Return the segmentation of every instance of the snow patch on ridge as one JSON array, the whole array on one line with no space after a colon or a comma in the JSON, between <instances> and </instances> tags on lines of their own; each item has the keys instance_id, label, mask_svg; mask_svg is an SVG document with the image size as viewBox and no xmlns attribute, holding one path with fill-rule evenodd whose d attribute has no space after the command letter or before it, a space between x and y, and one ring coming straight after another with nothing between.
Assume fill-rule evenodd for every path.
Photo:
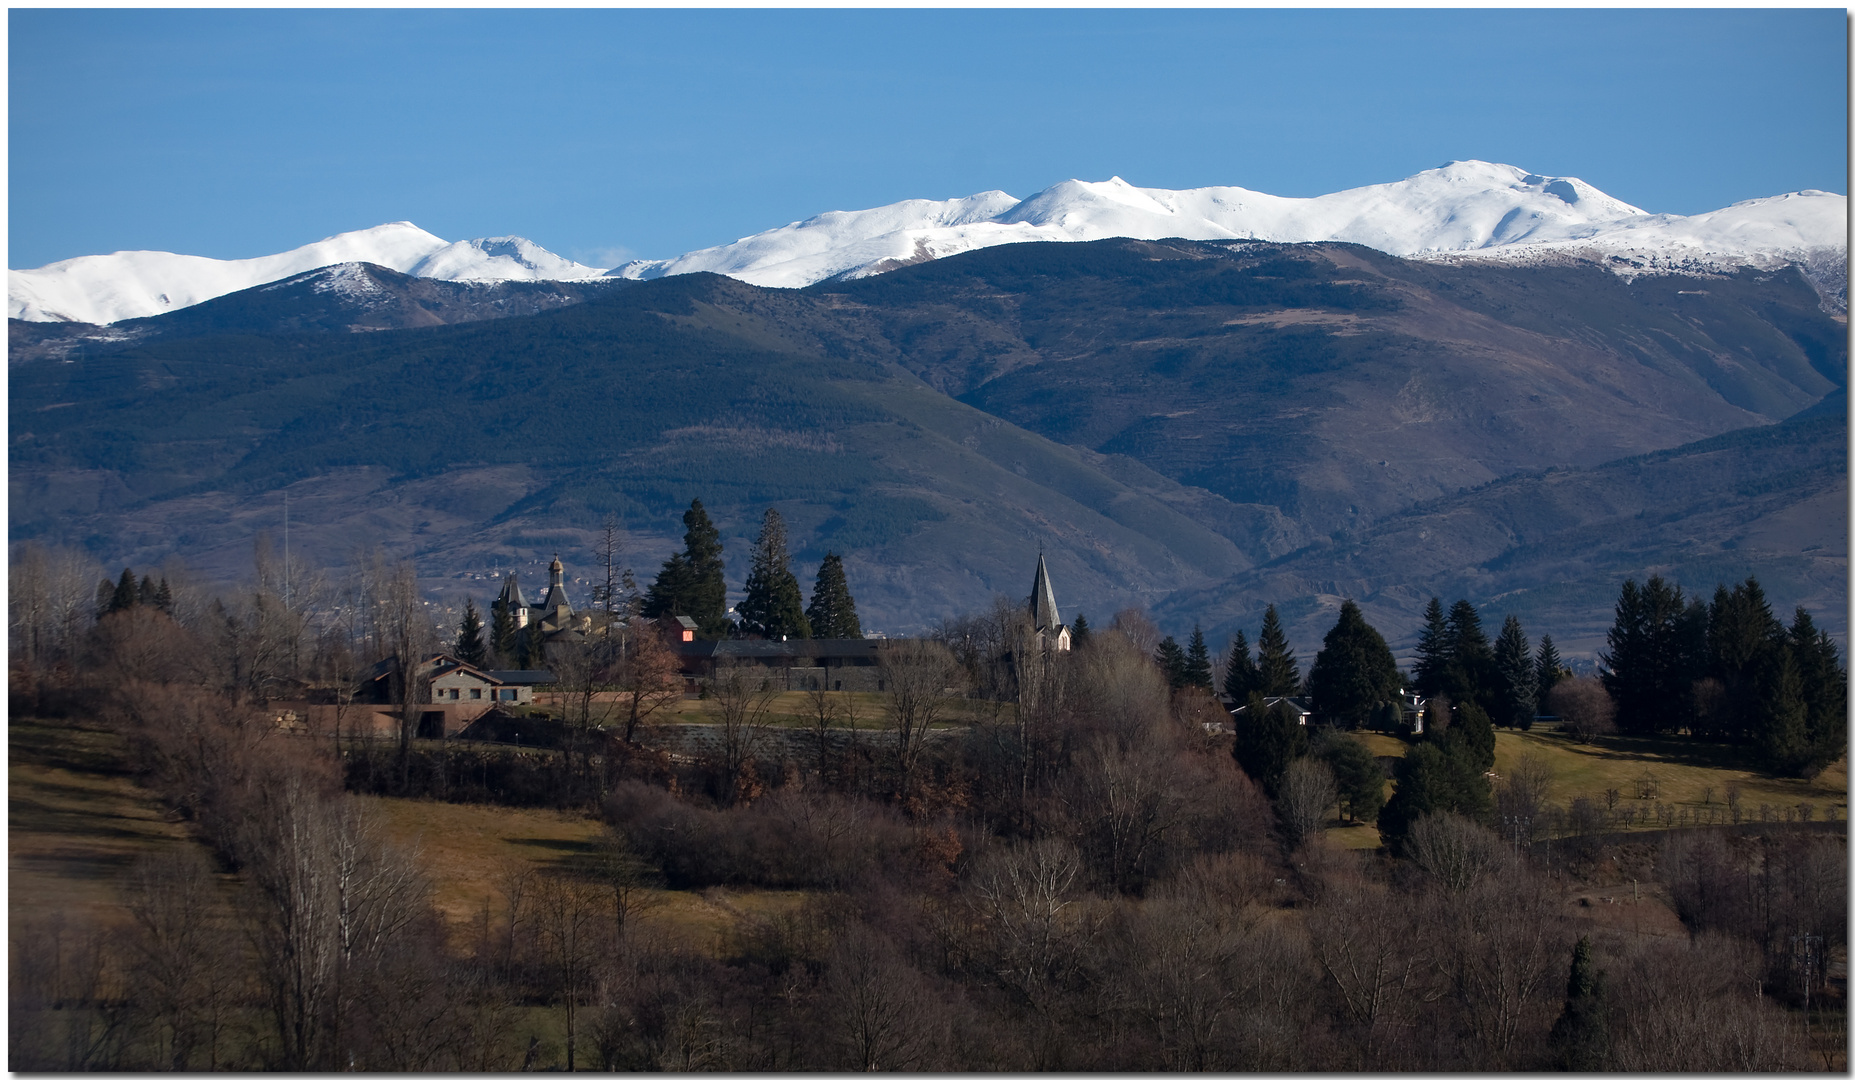
<instances>
[{"instance_id":1,"label":"snow patch on ridge","mask_svg":"<svg viewBox=\"0 0 1855 1080\"><path fill-rule=\"evenodd\" d=\"M1795 192L1689 217L1651 213L1609 196L1579 178L1545 176L1507 165L1472 160L1452 162L1393 183L1365 186L1311 198L1285 198L1234 186L1178 190L1140 188L1117 176L1104 181L1066 180L1022 200L998 190L949 200L916 199L859 211L834 211L668 260L636 260L609 270L583 266L514 235L449 243L405 221L345 234L260 259L223 261L161 252L120 252L9 272L9 316L25 320L106 323L167 311L332 264L368 261L414 275L455 281L640 279L707 271L770 287L800 287L827 280L849 280L989 246L1036 241L1076 242L1112 238L1356 243L1403 257L1520 263L1594 261L1623 274L1707 271L1801 263L1821 291L1846 303L1847 197L1818 191Z\"/></svg>"}]
</instances>

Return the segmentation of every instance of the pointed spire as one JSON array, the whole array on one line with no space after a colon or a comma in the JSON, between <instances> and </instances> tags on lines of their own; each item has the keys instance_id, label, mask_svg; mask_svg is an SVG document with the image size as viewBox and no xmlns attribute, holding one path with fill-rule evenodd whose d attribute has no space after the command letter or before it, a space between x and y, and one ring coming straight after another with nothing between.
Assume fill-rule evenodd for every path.
<instances>
[{"instance_id":1,"label":"pointed spire","mask_svg":"<svg viewBox=\"0 0 1855 1080\"><path fill-rule=\"evenodd\" d=\"M1038 631L1053 631L1061 626L1044 556L1040 550L1029 608L1034 629Z\"/></svg>"},{"instance_id":2,"label":"pointed spire","mask_svg":"<svg viewBox=\"0 0 1855 1080\"><path fill-rule=\"evenodd\" d=\"M512 613L519 609L523 609L528 606L521 590L516 572L511 571L505 579L502 591L499 599L504 607Z\"/></svg>"}]
</instances>

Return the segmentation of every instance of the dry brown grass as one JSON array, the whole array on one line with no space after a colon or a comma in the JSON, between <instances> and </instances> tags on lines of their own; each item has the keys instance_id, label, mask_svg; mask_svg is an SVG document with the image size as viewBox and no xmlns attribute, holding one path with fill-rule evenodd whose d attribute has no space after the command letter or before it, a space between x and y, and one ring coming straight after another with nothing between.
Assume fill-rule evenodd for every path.
<instances>
[{"instance_id":1,"label":"dry brown grass","mask_svg":"<svg viewBox=\"0 0 1855 1080\"><path fill-rule=\"evenodd\" d=\"M577 872L577 864L591 854L605 829L600 822L587 816L547 810L445 803L371 796L364 799L386 819L391 836L403 843L418 843L423 863L434 884L436 905L445 917L456 941L476 933L486 915L493 922L504 918L506 906L497 884L511 865L552 872ZM768 916L795 908L807 895L797 891L708 889L701 892L653 889L651 906L643 917L653 933L676 944L717 955L724 954L730 934L749 918Z\"/></svg>"},{"instance_id":2,"label":"dry brown grass","mask_svg":"<svg viewBox=\"0 0 1855 1080\"><path fill-rule=\"evenodd\" d=\"M80 913L107 925L123 918L120 889L127 869L136 858L172 845L193 843L183 825L169 819L161 802L128 773L122 737L81 721L43 721L20 719L9 721L9 793L8 868L9 913L16 921L58 913Z\"/></svg>"}]
</instances>

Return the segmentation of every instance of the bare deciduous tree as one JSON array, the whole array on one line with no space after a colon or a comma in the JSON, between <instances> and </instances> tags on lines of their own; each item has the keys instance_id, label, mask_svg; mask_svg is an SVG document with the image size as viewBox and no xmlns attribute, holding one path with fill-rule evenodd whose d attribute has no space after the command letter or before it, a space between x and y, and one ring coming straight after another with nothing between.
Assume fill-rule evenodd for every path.
<instances>
[{"instance_id":1,"label":"bare deciduous tree","mask_svg":"<svg viewBox=\"0 0 1855 1080\"><path fill-rule=\"evenodd\" d=\"M887 690L887 704L895 740L895 762L899 791L905 801L912 793L914 777L926 739L933 725L944 718L952 701L949 691L958 671L952 655L945 646L933 641L903 640L892 643L879 653L879 665Z\"/></svg>"},{"instance_id":2,"label":"bare deciduous tree","mask_svg":"<svg viewBox=\"0 0 1855 1080\"><path fill-rule=\"evenodd\" d=\"M1298 847L1309 837L1323 829L1327 812L1337 799L1337 787L1332 771L1325 763L1311 757L1303 756L1290 762L1284 774L1277 805L1278 814L1291 847Z\"/></svg>"},{"instance_id":3,"label":"bare deciduous tree","mask_svg":"<svg viewBox=\"0 0 1855 1080\"><path fill-rule=\"evenodd\" d=\"M733 663L718 664L710 689L718 707L725 784L724 801L731 804L738 797L746 766L757 750L768 726L770 709L778 693L762 669Z\"/></svg>"},{"instance_id":4,"label":"bare deciduous tree","mask_svg":"<svg viewBox=\"0 0 1855 1080\"><path fill-rule=\"evenodd\" d=\"M1588 742L1593 736L1612 734L1616 731L1614 720L1616 709L1614 701L1600 679L1592 677L1581 677L1559 681L1548 694L1548 702L1560 720L1560 728Z\"/></svg>"},{"instance_id":5,"label":"bare deciduous tree","mask_svg":"<svg viewBox=\"0 0 1855 1080\"><path fill-rule=\"evenodd\" d=\"M533 901L538 935L546 958L559 984L565 1024L567 1071L573 1071L576 1062L578 1010L581 1000L590 988L592 966L606 937L600 931L600 899L589 885L560 874L543 874L536 879Z\"/></svg>"}]
</instances>

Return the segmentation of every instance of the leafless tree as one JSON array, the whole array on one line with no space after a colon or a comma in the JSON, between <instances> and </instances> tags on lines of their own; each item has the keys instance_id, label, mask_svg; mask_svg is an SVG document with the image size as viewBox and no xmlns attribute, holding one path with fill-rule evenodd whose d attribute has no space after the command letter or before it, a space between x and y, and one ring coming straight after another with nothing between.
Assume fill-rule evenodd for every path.
<instances>
[{"instance_id":1,"label":"leafless tree","mask_svg":"<svg viewBox=\"0 0 1855 1080\"><path fill-rule=\"evenodd\" d=\"M561 874L543 874L536 879L534 894L536 925L544 954L559 984L565 1024L567 1071L573 1071L576 1061L578 1011L581 999L590 988L592 966L607 937L601 933L600 900L592 886Z\"/></svg>"},{"instance_id":2,"label":"leafless tree","mask_svg":"<svg viewBox=\"0 0 1855 1080\"><path fill-rule=\"evenodd\" d=\"M1323 829L1327 812L1337 798L1337 786L1331 770L1324 762L1305 756L1291 761L1284 774L1277 806L1290 847L1298 847L1309 837Z\"/></svg>"},{"instance_id":3,"label":"leafless tree","mask_svg":"<svg viewBox=\"0 0 1855 1080\"><path fill-rule=\"evenodd\" d=\"M1118 633L1127 639L1142 656L1150 657L1155 653L1160 641L1160 632L1141 608L1127 608L1116 613L1111 620L1109 630Z\"/></svg>"},{"instance_id":4,"label":"leafless tree","mask_svg":"<svg viewBox=\"0 0 1855 1080\"><path fill-rule=\"evenodd\" d=\"M1503 835L1516 844L1529 843L1543 832L1553 776L1551 768L1543 759L1531 753L1524 753L1496 787L1496 809L1502 828Z\"/></svg>"},{"instance_id":5,"label":"leafless tree","mask_svg":"<svg viewBox=\"0 0 1855 1080\"><path fill-rule=\"evenodd\" d=\"M1075 971L1094 930L1076 904L1082 861L1074 846L1057 839L1047 838L989 852L973 872L971 906L987 937L985 962L992 975L1033 1009L1047 1014Z\"/></svg>"},{"instance_id":6,"label":"leafless tree","mask_svg":"<svg viewBox=\"0 0 1855 1080\"><path fill-rule=\"evenodd\" d=\"M1615 733L1615 705L1603 683L1595 677L1579 677L1558 681L1548 695L1549 704L1560 718L1561 728L1587 742L1594 736Z\"/></svg>"},{"instance_id":7,"label":"leafless tree","mask_svg":"<svg viewBox=\"0 0 1855 1080\"><path fill-rule=\"evenodd\" d=\"M710 688L718 709L725 785L724 802L733 803L737 798L747 763L753 758L769 725L771 707L777 696L777 691L762 669L730 662L718 664Z\"/></svg>"},{"instance_id":8,"label":"leafless tree","mask_svg":"<svg viewBox=\"0 0 1855 1080\"><path fill-rule=\"evenodd\" d=\"M946 1035L945 1021L922 975L882 936L854 921L837 934L827 958L825 983L826 1015L832 1019L847 1068L868 1072L934 1068L937 1049Z\"/></svg>"},{"instance_id":9,"label":"leafless tree","mask_svg":"<svg viewBox=\"0 0 1855 1080\"><path fill-rule=\"evenodd\" d=\"M658 890L659 876L631 847L622 831L609 828L596 845L591 874L609 899L614 934L621 936L641 917L661 905L664 899Z\"/></svg>"},{"instance_id":10,"label":"leafless tree","mask_svg":"<svg viewBox=\"0 0 1855 1080\"><path fill-rule=\"evenodd\" d=\"M1458 815L1444 812L1425 815L1412 824L1405 845L1412 861L1445 888L1455 892L1465 892L1486 875L1496 872L1504 856L1499 838L1488 830Z\"/></svg>"},{"instance_id":11,"label":"leafless tree","mask_svg":"<svg viewBox=\"0 0 1855 1080\"><path fill-rule=\"evenodd\" d=\"M1107 736L1097 736L1075 759L1058 786L1062 823L1103 885L1137 894L1164 864L1164 843L1168 835L1182 826L1187 804L1183 798L1185 786L1170 749L1147 740L1124 747Z\"/></svg>"},{"instance_id":12,"label":"leafless tree","mask_svg":"<svg viewBox=\"0 0 1855 1080\"><path fill-rule=\"evenodd\" d=\"M131 994L146 1009L154 1045L151 1065L182 1071L199 1068L214 1072L221 1067L221 1046L236 1017L243 976L242 951L230 940L215 913L216 884L204 853L189 844L144 857L131 870L124 903L133 922L128 938Z\"/></svg>"},{"instance_id":13,"label":"leafless tree","mask_svg":"<svg viewBox=\"0 0 1855 1080\"><path fill-rule=\"evenodd\" d=\"M1307 928L1314 955L1338 999L1342 1016L1358 1040L1358 1057L1349 1067L1361 1069L1379 1068L1389 1029L1396 1029L1413 1004L1412 995L1420 991L1430 964L1425 945L1412 932L1409 899L1387 895L1383 888L1359 879L1331 885L1308 917Z\"/></svg>"},{"instance_id":14,"label":"leafless tree","mask_svg":"<svg viewBox=\"0 0 1855 1080\"><path fill-rule=\"evenodd\" d=\"M954 699L949 691L958 671L952 655L945 646L933 641L904 640L892 643L879 653L879 664L886 687L890 725L895 737L895 761L899 791L905 801L912 793L915 773L930 729L945 717Z\"/></svg>"},{"instance_id":15,"label":"leafless tree","mask_svg":"<svg viewBox=\"0 0 1855 1080\"><path fill-rule=\"evenodd\" d=\"M681 698L683 690L676 657L664 643L655 626L634 619L619 631L620 653L611 677L619 688L619 704L625 742L634 742L655 713Z\"/></svg>"}]
</instances>

